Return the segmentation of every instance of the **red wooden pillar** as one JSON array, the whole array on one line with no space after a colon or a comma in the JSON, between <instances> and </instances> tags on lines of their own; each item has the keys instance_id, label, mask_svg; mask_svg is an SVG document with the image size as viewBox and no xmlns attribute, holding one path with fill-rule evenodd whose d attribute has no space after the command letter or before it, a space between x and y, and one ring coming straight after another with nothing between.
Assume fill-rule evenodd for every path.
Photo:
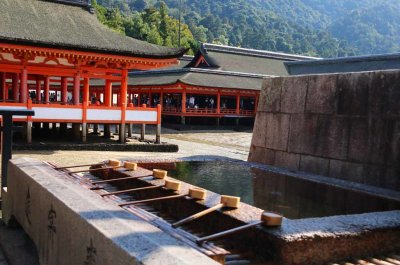
<instances>
[{"instance_id":1,"label":"red wooden pillar","mask_svg":"<svg viewBox=\"0 0 400 265\"><path fill-rule=\"evenodd\" d=\"M73 104L75 105L79 105L80 95L80 74L78 73L74 76L74 80L73 95Z\"/></svg>"},{"instance_id":2,"label":"red wooden pillar","mask_svg":"<svg viewBox=\"0 0 400 265\"><path fill-rule=\"evenodd\" d=\"M163 91L161 88L160 94L160 98L159 103L161 106L161 112L163 108L163 106L164 96Z\"/></svg>"},{"instance_id":3,"label":"red wooden pillar","mask_svg":"<svg viewBox=\"0 0 400 265\"><path fill-rule=\"evenodd\" d=\"M128 73L127 69L123 69L121 74L122 78L121 83L119 96L120 96L121 116L120 135L120 139L119 139L121 143L124 143L126 138L126 126L125 128L126 118L127 99L128 81Z\"/></svg>"},{"instance_id":4,"label":"red wooden pillar","mask_svg":"<svg viewBox=\"0 0 400 265\"><path fill-rule=\"evenodd\" d=\"M127 87L128 89L127 75L128 73L126 69L122 70L122 76L120 92L121 100L121 105L125 104L126 106L127 100Z\"/></svg>"},{"instance_id":5,"label":"red wooden pillar","mask_svg":"<svg viewBox=\"0 0 400 265\"><path fill-rule=\"evenodd\" d=\"M89 78L84 78L83 95L83 103L86 104L89 102L89 94L90 86L90 82Z\"/></svg>"},{"instance_id":6,"label":"red wooden pillar","mask_svg":"<svg viewBox=\"0 0 400 265\"><path fill-rule=\"evenodd\" d=\"M50 99L50 78L49 76L45 76L44 81L44 101L47 103L49 103ZM56 95L57 97L57 92Z\"/></svg>"},{"instance_id":7,"label":"red wooden pillar","mask_svg":"<svg viewBox=\"0 0 400 265\"><path fill-rule=\"evenodd\" d=\"M19 75L20 74L16 73L14 74L13 75L12 81L13 91L13 96L14 102L19 102Z\"/></svg>"},{"instance_id":8,"label":"red wooden pillar","mask_svg":"<svg viewBox=\"0 0 400 265\"><path fill-rule=\"evenodd\" d=\"M28 86L27 82L28 76L28 72L26 68L24 67L21 72L21 85L20 90L21 88L20 95L20 102L23 103L27 103L28 97Z\"/></svg>"},{"instance_id":9,"label":"red wooden pillar","mask_svg":"<svg viewBox=\"0 0 400 265\"><path fill-rule=\"evenodd\" d=\"M186 113L186 91L185 89L182 93L181 107L181 111L182 113Z\"/></svg>"},{"instance_id":10,"label":"red wooden pillar","mask_svg":"<svg viewBox=\"0 0 400 265\"><path fill-rule=\"evenodd\" d=\"M3 72L1 73L0 74L0 85L2 93L2 100L5 101L6 101L7 97L6 96L7 85L6 84L6 74L7 73Z\"/></svg>"},{"instance_id":11,"label":"red wooden pillar","mask_svg":"<svg viewBox=\"0 0 400 265\"><path fill-rule=\"evenodd\" d=\"M221 99L220 90L218 90L217 97L217 114L220 114L220 106L221 104L220 103Z\"/></svg>"},{"instance_id":12,"label":"red wooden pillar","mask_svg":"<svg viewBox=\"0 0 400 265\"><path fill-rule=\"evenodd\" d=\"M112 106L112 82L110 80L106 80L105 86L104 97L104 102L105 106L110 107Z\"/></svg>"},{"instance_id":13,"label":"red wooden pillar","mask_svg":"<svg viewBox=\"0 0 400 265\"><path fill-rule=\"evenodd\" d=\"M96 91L96 96L95 96L97 100L100 100L101 98L101 92L98 88Z\"/></svg>"},{"instance_id":14,"label":"red wooden pillar","mask_svg":"<svg viewBox=\"0 0 400 265\"><path fill-rule=\"evenodd\" d=\"M149 96L148 100L149 104L149 107L152 107L153 97L152 93L150 92L149 91Z\"/></svg>"},{"instance_id":15,"label":"red wooden pillar","mask_svg":"<svg viewBox=\"0 0 400 265\"><path fill-rule=\"evenodd\" d=\"M236 97L236 114L240 114L240 96L239 93Z\"/></svg>"},{"instance_id":16,"label":"red wooden pillar","mask_svg":"<svg viewBox=\"0 0 400 265\"><path fill-rule=\"evenodd\" d=\"M259 100L259 96L258 93L255 97L254 111L257 112L258 104Z\"/></svg>"},{"instance_id":17,"label":"red wooden pillar","mask_svg":"<svg viewBox=\"0 0 400 265\"><path fill-rule=\"evenodd\" d=\"M66 77L62 77L61 80L61 99L62 103L67 104L68 102L68 86L67 79Z\"/></svg>"},{"instance_id":18,"label":"red wooden pillar","mask_svg":"<svg viewBox=\"0 0 400 265\"><path fill-rule=\"evenodd\" d=\"M36 80L36 101L40 102L41 100L41 81L39 77L37 75Z\"/></svg>"},{"instance_id":19,"label":"red wooden pillar","mask_svg":"<svg viewBox=\"0 0 400 265\"><path fill-rule=\"evenodd\" d=\"M138 99L137 97L138 102L137 106L140 107L141 105L141 95L142 94L138 93Z\"/></svg>"}]
</instances>

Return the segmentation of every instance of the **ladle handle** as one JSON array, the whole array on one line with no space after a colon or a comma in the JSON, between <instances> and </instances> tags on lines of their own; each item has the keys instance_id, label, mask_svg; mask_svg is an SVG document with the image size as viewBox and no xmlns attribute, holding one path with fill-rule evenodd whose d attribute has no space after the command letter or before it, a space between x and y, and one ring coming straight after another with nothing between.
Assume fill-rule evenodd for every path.
<instances>
[{"instance_id":1,"label":"ladle handle","mask_svg":"<svg viewBox=\"0 0 400 265\"><path fill-rule=\"evenodd\" d=\"M137 191L152 189L160 188L164 186L148 186L150 187L145 187L129 189L125 190L118 191L106 193L105 194L101 194L102 197L108 196L121 194L126 193Z\"/></svg>"},{"instance_id":2,"label":"ladle handle","mask_svg":"<svg viewBox=\"0 0 400 265\"><path fill-rule=\"evenodd\" d=\"M215 211L223 207L224 207L225 204L221 203L214 206L202 211L192 215L186 218L172 224L172 227L176 228L177 227L183 224L190 222L210 213Z\"/></svg>"},{"instance_id":3,"label":"ladle handle","mask_svg":"<svg viewBox=\"0 0 400 265\"><path fill-rule=\"evenodd\" d=\"M241 231L245 230L263 223L263 221L256 221L256 222L245 225L228 230L211 235L197 239L196 242L199 244L203 243L201 242L212 240L230 235Z\"/></svg>"},{"instance_id":4,"label":"ladle handle","mask_svg":"<svg viewBox=\"0 0 400 265\"><path fill-rule=\"evenodd\" d=\"M143 176L135 176L129 177L117 178L104 180L96 181L91 182L91 184L101 184L114 182L126 180L137 179L147 177L153 176L151 175L145 175Z\"/></svg>"},{"instance_id":5,"label":"ladle handle","mask_svg":"<svg viewBox=\"0 0 400 265\"><path fill-rule=\"evenodd\" d=\"M106 163L100 163L96 164L91 164L75 165L71 166L55 167L56 170L58 170L72 168L84 167L91 166L103 165Z\"/></svg>"},{"instance_id":6,"label":"ladle handle","mask_svg":"<svg viewBox=\"0 0 400 265\"><path fill-rule=\"evenodd\" d=\"M116 166L112 167L105 167L90 169L75 171L67 172L70 174L77 173L90 172L103 170L112 169L121 168L124 166Z\"/></svg>"},{"instance_id":7,"label":"ladle handle","mask_svg":"<svg viewBox=\"0 0 400 265\"><path fill-rule=\"evenodd\" d=\"M133 205L135 204L151 202L165 200L173 199L183 197L188 196L188 194L181 194L179 195L175 195L163 197L154 198L141 200L128 202L119 204L117 205L121 207L124 206Z\"/></svg>"}]
</instances>

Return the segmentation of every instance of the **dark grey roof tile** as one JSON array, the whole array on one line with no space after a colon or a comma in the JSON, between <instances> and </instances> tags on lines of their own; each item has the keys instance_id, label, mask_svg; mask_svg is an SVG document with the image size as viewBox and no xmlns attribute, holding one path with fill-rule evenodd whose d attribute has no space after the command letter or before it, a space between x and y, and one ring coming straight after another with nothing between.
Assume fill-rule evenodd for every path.
<instances>
[{"instance_id":1,"label":"dark grey roof tile","mask_svg":"<svg viewBox=\"0 0 400 265\"><path fill-rule=\"evenodd\" d=\"M2 42L69 49L98 52L112 54L150 58L172 58L181 56L185 51L181 49L163 47L128 37L115 32L100 23L97 19L95 14L91 14L88 10L82 7L62 4L37 0L0 0L0 7L1 12L0 21L0 41Z\"/></svg>"}]
</instances>

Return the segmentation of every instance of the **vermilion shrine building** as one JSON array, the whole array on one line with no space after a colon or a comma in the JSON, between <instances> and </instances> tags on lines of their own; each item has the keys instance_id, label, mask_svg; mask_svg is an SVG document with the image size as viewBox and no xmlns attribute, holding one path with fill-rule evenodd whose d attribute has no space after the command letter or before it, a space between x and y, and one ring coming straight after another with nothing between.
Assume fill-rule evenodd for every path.
<instances>
[{"instance_id":1,"label":"vermilion shrine building","mask_svg":"<svg viewBox=\"0 0 400 265\"><path fill-rule=\"evenodd\" d=\"M181 67L173 67L152 71L136 71L129 74L128 99L133 105L138 106L145 104L152 106L162 103L162 111L163 119L179 118L184 125L187 117L195 119L204 118L215 118L218 125L221 118L228 119L235 118L237 123L240 118L254 118L263 78L269 76L284 76L289 75L285 62L317 59L310 57L240 48L210 44L202 44L199 52L188 62L188 57L181 59ZM100 91L104 88L104 82L93 80L92 85ZM119 86L114 87L114 93L119 94Z\"/></svg>"},{"instance_id":2,"label":"vermilion shrine building","mask_svg":"<svg viewBox=\"0 0 400 265\"><path fill-rule=\"evenodd\" d=\"M93 13L88 0L43 1L37 0L15 0L11 1L0 1L1 14L0 19L0 108L26 108L35 110L35 116L15 119L25 123L28 143L32 141L32 123L58 124L65 129L67 123L72 123L76 134L81 129L82 140L86 141L87 124L105 124L105 134L109 133L109 124L118 124L120 128L120 141L125 142L125 125L134 123L147 124L161 124L161 108L155 105L151 108L130 105L128 101L128 71L167 67L178 63L176 58L183 55L184 50L162 47L120 35L102 25ZM112 92L112 84L118 85L119 100L117 105L113 105ZM92 80L102 80L105 84L101 90L93 90L90 84ZM101 93L102 104L97 104L93 99L97 94Z\"/></svg>"}]
</instances>

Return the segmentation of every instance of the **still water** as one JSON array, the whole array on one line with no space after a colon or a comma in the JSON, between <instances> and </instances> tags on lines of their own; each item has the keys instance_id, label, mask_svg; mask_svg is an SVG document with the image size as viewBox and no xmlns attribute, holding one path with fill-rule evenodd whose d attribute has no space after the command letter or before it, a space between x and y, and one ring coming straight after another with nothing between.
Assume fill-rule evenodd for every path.
<instances>
[{"instance_id":1,"label":"still water","mask_svg":"<svg viewBox=\"0 0 400 265\"><path fill-rule=\"evenodd\" d=\"M192 162L178 162L175 170L169 171L169 175L183 181L212 191L216 193L241 197L241 201L265 210L282 214L288 218L294 219L312 217L318 217L345 214L351 214L400 209L400 203L382 198L341 188L331 186L284 175L268 172L258 169L252 168L241 162L222 162L218 161L206 162Z\"/></svg>"}]
</instances>

